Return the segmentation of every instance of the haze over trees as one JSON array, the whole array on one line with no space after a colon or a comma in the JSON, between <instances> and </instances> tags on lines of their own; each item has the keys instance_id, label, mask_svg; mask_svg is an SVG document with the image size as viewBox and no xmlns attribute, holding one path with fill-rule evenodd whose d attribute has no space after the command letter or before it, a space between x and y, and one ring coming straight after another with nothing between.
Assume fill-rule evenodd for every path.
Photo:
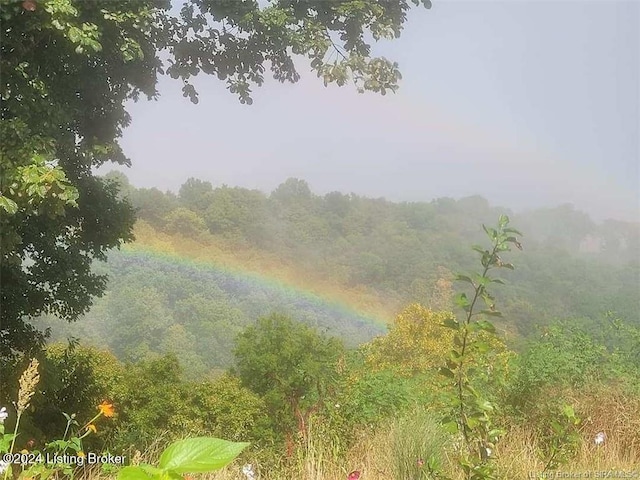
<instances>
[{"instance_id":1,"label":"haze over trees","mask_svg":"<svg viewBox=\"0 0 640 480\"><path fill-rule=\"evenodd\" d=\"M335 193L317 197L303 180L291 179L269 194L190 179L177 195L132 187L120 172L108 175L139 211L135 243L121 252L113 251L97 273L110 273L106 293L87 315L63 330L54 318L39 318L37 327L51 326L57 339L79 336L84 346L55 344L47 349L47 398L37 396L32 437L49 439L60 426L48 401L54 397L62 410L90 413L92 401L108 395L122 410L118 418L91 441L92 448L122 449L129 445L151 445L160 435L168 441L186 430L252 443L244 461L259 465L265 477L278 479L316 468L328 472L324 478L340 478L343 463L357 469L363 447L386 460L377 464L381 478L430 478L428 471L455 471L450 459L460 455L459 427L478 434L482 448L500 452L474 460L478 467L498 474L484 478L512 478L531 468L592 467L592 437L604 428L612 439L598 465L632 465L637 462L638 418L639 329L636 301L638 262L620 260L638 239L616 231L618 253L580 249L581 237L601 238L600 225L590 224L590 229L564 229L564 243L536 233L512 241L525 246L516 255L500 252L506 285L497 285L485 299L499 306L505 318L477 320L469 328L470 350L465 355L465 408L471 412L463 428L449 416L457 394L452 397L449 384L456 376L452 345L459 348L460 316L453 301L454 275L438 258L472 270L472 251L457 231L483 242L470 226L476 218L503 211L477 198L404 204ZM373 299L368 311L389 309L387 325L371 323L365 308L349 313L305 300L300 291L250 281L249 269L305 288L312 283L322 298L341 295L342 300ZM566 206L542 214L559 216L566 223L583 215ZM255 203L261 213L244 226L245 203ZM431 256L411 251L414 239L429 244ZM212 209L207 199L233 198L224 209ZM483 433L476 418L486 418L496 427ZM517 218L540 221L540 212L528 212ZM241 268L242 276L220 267L226 263ZM411 269L419 260L429 276ZM599 291L592 300L580 295L582 291ZM224 232L216 229L220 217L227 223ZM498 313L494 304L486 306L491 315ZM464 215L471 205L476 206L472 216Z\"/></svg>"},{"instance_id":2,"label":"haze over trees","mask_svg":"<svg viewBox=\"0 0 640 480\"><path fill-rule=\"evenodd\" d=\"M110 349L121 359L138 360L148 355L182 351L179 361L191 378L232 366L235 336L259 317L275 311L341 338L352 347L383 333L398 313L411 304L421 304L437 310L452 310L453 272L470 268L469 243L481 242L477 222L487 222L508 210L490 206L481 196L464 199L438 199L428 203L397 203L336 192L316 196L304 180L288 179L268 195L258 191L213 184L197 179L186 180L177 195L155 189L136 189L122 173L112 172L106 178L120 186L120 194L129 199L139 216L134 249L110 253L110 261L95 272L107 273L110 279L105 297L97 300L92 311L76 323L66 325L52 318L37 321L40 328L49 327L58 341L73 336ZM638 225L621 222L594 223L586 215L568 206L513 214L514 221L527 225L526 248L519 256L518 269L504 273L508 282L500 291L504 319L496 322L514 346L537 334L538 329L560 318L573 318L585 328L596 333L605 312L614 310L619 318L636 325L638 321L639 247ZM416 335L428 342L438 337L437 328ZM350 312L331 305L331 300L353 307ZM324 303L305 297L306 292L314 291ZM257 284L247 274L259 274L266 280ZM429 347L424 355L439 356ZM283 290L274 281L290 286ZM587 294L594 288L599 295Z\"/></svg>"}]
</instances>

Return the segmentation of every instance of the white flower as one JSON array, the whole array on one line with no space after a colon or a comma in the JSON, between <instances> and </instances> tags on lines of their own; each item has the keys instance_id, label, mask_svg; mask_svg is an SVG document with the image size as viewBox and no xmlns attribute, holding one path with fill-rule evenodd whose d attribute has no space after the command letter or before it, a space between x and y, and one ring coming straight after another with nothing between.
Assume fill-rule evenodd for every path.
<instances>
[{"instance_id":1,"label":"white flower","mask_svg":"<svg viewBox=\"0 0 640 480\"><path fill-rule=\"evenodd\" d=\"M1 408L0 409L0 424L3 424L5 419L9 416L7 411L6 408L7 407L3 407Z\"/></svg>"},{"instance_id":2,"label":"white flower","mask_svg":"<svg viewBox=\"0 0 640 480\"><path fill-rule=\"evenodd\" d=\"M336 403L335 406L336 409L339 409L340 408L340 404L338 403Z\"/></svg>"},{"instance_id":3,"label":"white flower","mask_svg":"<svg viewBox=\"0 0 640 480\"><path fill-rule=\"evenodd\" d=\"M252 480L256 479L252 464L245 464L242 469L242 473L245 475L248 480Z\"/></svg>"},{"instance_id":4,"label":"white flower","mask_svg":"<svg viewBox=\"0 0 640 480\"><path fill-rule=\"evenodd\" d=\"M8 468L10 464L9 463L2 460L0 460L0 474L4 473L7 468Z\"/></svg>"},{"instance_id":5,"label":"white flower","mask_svg":"<svg viewBox=\"0 0 640 480\"><path fill-rule=\"evenodd\" d=\"M603 445L605 442L607 438L606 434L604 432L601 432L597 433L594 439L594 444L597 446Z\"/></svg>"},{"instance_id":6,"label":"white flower","mask_svg":"<svg viewBox=\"0 0 640 480\"><path fill-rule=\"evenodd\" d=\"M490 457L492 453L492 449L487 447L485 447L486 456L489 457Z\"/></svg>"}]
</instances>

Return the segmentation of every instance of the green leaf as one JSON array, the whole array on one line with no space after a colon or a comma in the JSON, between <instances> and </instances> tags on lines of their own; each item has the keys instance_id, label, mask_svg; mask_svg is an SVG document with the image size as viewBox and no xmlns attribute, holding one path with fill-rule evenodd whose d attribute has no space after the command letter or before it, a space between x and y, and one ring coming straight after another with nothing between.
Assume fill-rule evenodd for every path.
<instances>
[{"instance_id":1,"label":"green leaf","mask_svg":"<svg viewBox=\"0 0 640 480\"><path fill-rule=\"evenodd\" d=\"M503 316L501 312L500 311L490 310L483 310L479 313L490 316L501 317ZM495 331L495 327L492 331L492 332Z\"/></svg>"},{"instance_id":2,"label":"green leaf","mask_svg":"<svg viewBox=\"0 0 640 480\"><path fill-rule=\"evenodd\" d=\"M69 29L68 34L68 38L74 43L78 43L81 37L82 33L80 29L72 25Z\"/></svg>"},{"instance_id":3,"label":"green leaf","mask_svg":"<svg viewBox=\"0 0 640 480\"><path fill-rule=\"evenodd\" d=\"M4 434L0 440L0 452L8 452L10 445L12 441L17 435L15 434Z\"/></svg>"},{"instance_id":4,"label":"green leaf","mask_svg":"<svg viewBox=\"0 0 640 480\"><path fill-rule=\"evenodd\" d=\"M460 293L454 297L454 303L462 308L467 308L470 304L467 297L465 293Z\"/></svg>"},{"instance_id":5,"label":"green leaf","mask_svg":"<svg viewBox=\"0 0 640 480\"><path fill-rule=\"evenodd\" d=\"M18 209L16 202L6 197L0 195L0 208L5 210L8 214L12 215L16 213Z\"/></svg>"},{"instance_id":6,"label":"green leaf","mask_svg":"<svg viewBox=\"0 0 640 480\"><path fill-rule=\"evenodd\" d=\"M445 360L446 367L453 371L459 368L459 362L455 362L449 359Z\"/></svg>"},{"instance_id":7,"label":"green leaf","mask_svg":"<svg viewBox=\"0 0 640 480\"><path fill-rule=\"evenodd\" d=\"M494 325L490 322L486 320L480 320L476 322L475 322L477 326L480 330L483 330L491 333L495 333L496 330ZM494 314L498 313L499 314L501 312L491 312L488 314ZM484 313L488 311L483 311L480 313Z\"/></svg>"},{"instance_id":8,"label":"green leaf","mask_svg":"<svg viewBox=\"0 0 640 480\"><path fill-rule=\"evenodd\" d=\"M459 330L460 328L460 323L454 318L448 318L444 320L442 325L445 327L455 330Z\"/></svg>"},{"instance_id":9,"label":"green leaf","mask_svg":"<svg viewBox=\"0 0 640 480\"><path fill-rule=\"evenodd\" d=\"M472 248L475 251L481 254L489 253L488 250L487 250L481 246L477 245L473 245Z\"/></svg>"},{"instance_id":10,"label":"green leaf","mask_svg":"<svg viewBox=\"0 0 640 480\"><path fill-rule=\"evenodd\" d=\"M575 413L574 409L571 405L567 404L563 406L562 411L563 415L566 417L571 419L575 417Z\"/></svg>"},{"instance_id":11,"label":"green leaf","mask_svg":"<svg viewBox=\"0 0 640 480\"><path fill-rule=\"evenodd\" d=\"M81 439L77 437L71 437L68 442L68 447L76 451L77 452L81 451L82 449Z\"/></svg>"},{"instance_id":12,"label":"green leaf","mask_svg":"<svg viewBox=\"0 0 640 480\"><path fill-rule=\"evenodd\" d=\"M458 273L455 277L455 280L460 281L466 282L470 284L475 287L474 283L470 277L465 275L459 274Z\"/></svg>"},{"instance_id":13,"label":"green leaf","mask_svg":"<svg viewBox=\"0 0 640 480\"><path fill-rule=\"evenodd\" d=\"M447 420L442 423L442 426L444 430L448 433L453 434L457 433L459 428L457 422L454 420Z\"/></svg>"},{"instance_id":14,"label":"green leaf","mask_svg":"<svg viewBox=\"0 0 640 480\"><path fill-rule=\"evenodd\" d=\"M552 429L556 435L558 435L562 434L563 430L563 428L560 423L555 420L552 420L550 424Z\"/></svg>"},{"instance_id":15,"label":"green leaf","mask_svg":"<svg viewBox=\"0 0 640 480\"><path fill-rule=\"evenodd\" d=\"M467 384L463 386L463 389L468 392L473 396L477 398L479 397L479 395L478 391L469 384Z\"/></svg>"},{"instance_id":16,"label":"green leaf","mask_svg":"<svg viewBox=\"0 0 640 480\"><path fill-rule=\"evenodd\" d=\"M162 453L159 463L159 467L165 470L171 470L177 473L196 473L213 471L223 468L240 454L249 444L244 442L230 442L225 440L209 437L196 437L182 440L173 443Z\"/></svg>"},{"instance_id":17,"label":"green leaf","mask_svg":"<svg viewBox=\"0 0 640 480\"><path fill-rule=\"evenodd\" d=\"M450 359L457 364L459 363L459 359L462 358L462 353L455 349L454 349L449 352L449 359Z\"/></svg>"},{"instance_id":18,"label":"green leaf","mask_svg":"<svg viewBox=\"0 0 640 480\"><path fill-rule=\"evenodd\" d=\"M495 241L498 235L497 231L495 229L486 227L487 226L483 225L483 228L486 233L492 241Z\"/></svg>"},{"instance_id":19,"label":"green leaf","mask_svg":"<svg viewBox=\"0 0 640 480\"><path fill-rule=\"evenodd\" d=\"M86 43L96 52L98 52L102 50L102 45L97 41L92 39L88 39Z\"/></svg>"},{"instance_id":20,"label":"green leaf","mask_svg":"<svg viewBox=\"0 0 640 480\"><path fill-rule=\"evenodd\" d=\"M504 231L502 232L507 233L512 233L521 236L523 236L523 234L519 231L513 228L506 228L502 230Z\"/></svg>"},{"instance_id":21,"label":"green leaf","mask_svg":"<svg viewBox=\"0 0 640 480\"><path fill-rule=\"evenodd\" d=\"M440 367L438 371L439 371L439 373L446 377L450 378L454 378L455 376L454 372L450 369L446 367Z\"/></svg>"}]
</instances>

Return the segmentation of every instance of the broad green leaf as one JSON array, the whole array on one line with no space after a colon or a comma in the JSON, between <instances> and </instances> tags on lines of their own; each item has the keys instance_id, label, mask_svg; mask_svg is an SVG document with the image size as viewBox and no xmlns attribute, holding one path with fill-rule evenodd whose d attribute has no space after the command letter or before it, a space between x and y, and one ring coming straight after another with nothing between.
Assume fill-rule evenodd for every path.
<instances>
[{"instance_id":1,"label":"broad green leaf","mask_svg":"<svg viewBox=\"0 0 640 480\"><path fill-rule=\"evenodd\" d=\"M12 441L17 435L15 434L4 434L0 440L0 452L8 452L10 445Z\"/></svg>"},{"instance_id":2,"label":"broad green leaf","mask_svg":"<svg viewBox=\"0 0 640 480\"><path fill-rule=\"evenodd\" d=\"M2 196L0 196L0 208L5 210L8 214L12 215L16 213L18 209L18 207L16 203L12 200L6 197Z\"/></svg>"},{"instance_id":3,"label":"broad green leaf","mask_svg":"<svg viewBox=\"0 0 640 480\"><path fill-rule=\"evenodd\" d=\"M249 444L244 442L232 442L210 437L194 437L175 442L164 451L160 458L159 467L165 470L171 470L177 473L196 473L213 471L223 468L240 454Z\"/></svg>"}]
</instances>

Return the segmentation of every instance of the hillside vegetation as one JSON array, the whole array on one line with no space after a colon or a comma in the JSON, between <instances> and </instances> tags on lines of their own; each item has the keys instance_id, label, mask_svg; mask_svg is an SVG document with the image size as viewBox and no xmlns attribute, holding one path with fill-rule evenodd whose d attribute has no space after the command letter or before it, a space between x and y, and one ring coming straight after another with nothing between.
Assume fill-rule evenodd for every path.
<instances>
[{"instance_id":1,"label":"hillside vegetation","mask_svg":"<svg viewBox=\"0 0 640 480\"><path fill-rule=\"evenodd\" d=\"M52 328L57 341L72 335L110 349L121 359L136 360L150 353L184 352L187 344L189 353L181 355L181 364L195 376L231 366L233 341L238 332L261 316L277 311L339 337L352 347L380 335L407 304L418 303L437 309L451 309L453 272L469 270L474 264L469 245L482 241L481 225L507 212L526 235L516 270L507 272L499 296L505 318L496 324L514 346L554 320L570 318L595 333L605 312L611 311L630 324L640 324L637 292L640 285L640 231L637 224L608 221L599 225L569 206L515 214L491 205L479 196L459 200L439 199L429 203L396 203L334 192L323 196L314 195L303 180L289 179L268 196L258 191L223 186L216 188L204 181L189 179L177 195L132 187L123 175L115 172L106 177L118 183L139 214L135 243L110 254L108 265L95 266L111 278L106 296L96 301L90 315L64 329L55 320L42 323Z\"/></svg>"},{"instance_id":2,"label":"hillside vegetation","mask_svg":"<svg viewBox=\"0 0 640 480\"><path fill-rule=\"evenodd\" d=\"M115 182L139 213L135 243L110 253L108 263L95 265L96 272L110 276L106 293L83 319L68 325L48 316L34 323L53 332L42 366L41 392L33 397L33 412L26 414L22 426L34 449L52 449L51 439L65 429L64 411L91 418L96 404L107 397L118 413L82 442L82 449L126 453L133 459L155 462L166 443L186 436L208 435L250 444L237 463L211 477L219 480L240 478L333 480L338 479L508 479L575 471L632 472L640 462L640 350L638 225L610 221L598 224L568 206L517 214L492 206L480 197L436 200L429 203L397 203L337 193L315 196L303 180L289 179L270 194L188 180L177 195L132 187L123 175L111 173L106 181ZM478 254L484 273L453 274L478 271ZM510 221L526 235L508 227Z\"/></svg>"}]
</instances>

